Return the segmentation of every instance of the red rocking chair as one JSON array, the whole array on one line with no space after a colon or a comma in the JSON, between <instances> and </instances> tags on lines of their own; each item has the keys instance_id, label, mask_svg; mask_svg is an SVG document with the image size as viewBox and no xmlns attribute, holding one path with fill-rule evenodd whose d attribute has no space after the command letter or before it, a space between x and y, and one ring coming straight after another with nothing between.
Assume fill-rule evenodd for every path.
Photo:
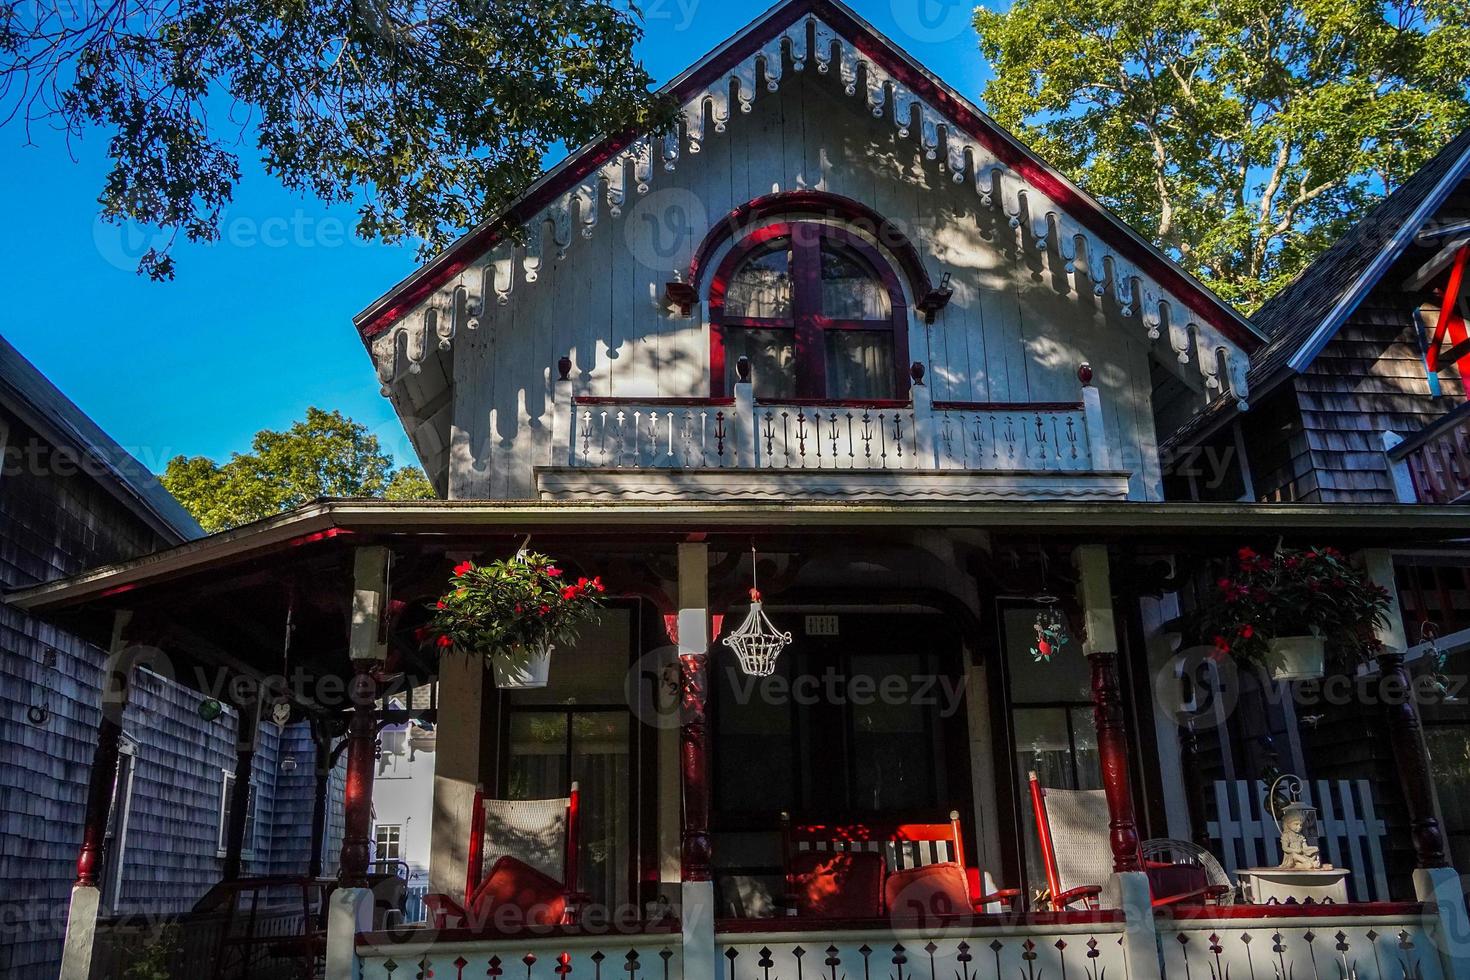
<instances>
[{"instance_id":1,"label":"red rocking chair","mask_svg":"<svg viewBox=\"0 0 1470 980\"><path fill-rule=\"evenodd\" d=\"M861 918L881 916L967 915L1013 909L1020 895L1019 889L996 889L988 874L966 864L958 812L950 811L948 823L792 824L788 814L782 813L783 855L786 877L786 906L802 916Z\"/></svg>"},{"instance_id":2,"label":"red rocking chair","mask_svg":"<svg viewBox=\"0 0 1470 980\"><path fill-rule=\"evenodd\" d=\"M584 897L578 891L578 843L579 787L574 781L566 798L519 801L488 799L477 788L472 816L463 906L444 895L429 895L425 900L432 923L438 927L491 925L503 931L526 926L551 926L575 922Z\"/></svg>"},{"instance_id":3,"label":"red rocking chair","mask_svg":"<svg viewBox=\"0 0 1470 980\"><path fill-rule=\"evenodd\" d=\"M1035 771L1029 773L1030 792L1048 890L1043 902L1056 912L1077 905L1087 909L1098 909L1103 883L1112 875L1112 852L1108 837L1109 814L1104 791L1051 789L1042 787ZM1220 902L1234 889L1213 879L1205 862L1145 861L1152 891L1152 906L1158 907L1195 902Z\"/></svg>"}]
</instances>

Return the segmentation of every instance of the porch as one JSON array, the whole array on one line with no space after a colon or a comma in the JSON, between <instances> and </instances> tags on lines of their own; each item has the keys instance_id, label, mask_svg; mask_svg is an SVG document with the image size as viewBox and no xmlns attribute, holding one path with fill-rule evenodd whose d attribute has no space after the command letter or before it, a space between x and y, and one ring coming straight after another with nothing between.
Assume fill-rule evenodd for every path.
<instances>
[{"instance_id":1,"label":"porch","mask_svg":"<svg viewBox=\"0 0 1470 980\"><path fill-rule=\"evenodd\" d=\"M1156 701L1158 576L1148 570L1166 555L1230 547L1246 535L1324 536L1370 553L1392 542L1462 534L1451 510L1389 508L1358 518L1325 508L925 505L406 505L326 503L142 562L31 591L18 600L91 629L112 629L126 609L118 638L167 652L181 678L225 647L233 670L273 671L288 627L311 654L309 683L288 689L293 706L337 720L350 772L341 883L325 905L324 966L327 977L499 976L719 980L868 977L1175 977L1244 974L1453 977L1467 937L1460 881L1446 865L1430 801L1415 711L1372 706L1393 737L1413 856L1387 873L1389 892L1370 902L1302 907L1152 903L1139 845L1148 838L1209 838L1207 826L1188 812L1186 750L1176 720ZM457 900L464 895L474 793L541 799L580 779L587 794L588 908L575 924L513 928L380 927L365 889L373 749L385 686L426 668L410 638L416 610L431 601L460 557L512 552L526 535L573 570L600 572L618 594L601 626L554 663L552 686L539 693L497 691L479 663L446 659L434 666L440 683L433 889ZM968 862L1022 895L1017 912L834 918L789 915L782 895L779 810L791 807L799 819L930 820L956 810ZM755 570L772 618L800 637L784 655L786 685L843 664L847 692L855 678L926 675L956 685L955 711L912 711L912 696L879 706L781 703L746 684L717 640L738 620ZM1111 868L1102 909L1039 910L1035 827L1027 823L1023 779L1030 768L1105 792L1109 827L1100 837ZM1043 592L1067 605L1074 645L1050 664L1035 664L1023 642ZM76 940L86 938L84 882L72 911ZM326 676L352 681L337 701L323 694ZM1372 876L1366 859L1347 862L1354 875Z\"/></svg>"}]
</instances>

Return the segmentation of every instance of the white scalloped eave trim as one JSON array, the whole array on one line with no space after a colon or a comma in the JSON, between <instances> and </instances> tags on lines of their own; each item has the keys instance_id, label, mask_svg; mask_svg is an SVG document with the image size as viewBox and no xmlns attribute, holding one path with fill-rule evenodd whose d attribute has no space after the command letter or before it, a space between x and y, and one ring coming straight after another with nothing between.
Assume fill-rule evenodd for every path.
<instances>
[{"instance_id":1,"label":"white scalloped eave trim","mask_svg":"<svg viewBox=\"0 0 1470 980\"><path fill-rule=\"evenodd\" d=\"M1020 243L1024 243L1023 223L1028 223L1036 247L1049 254L1053 244L1078 292L1089 289L1098 297L1111 289L1124 317L1137 314L1150 340L1164 332L1180 363L1196 362L1207 391L1219 390L1223 368L1233 393L1243 405L1247 396L1248 356L1212 326L1195 318L1187 305L1138 271L1135 266L925 101L815 16L809 16L778 35L682 106L680 125L670 134L640 137L528 222L523 246L502 242L371 343L383 395L406 374L416 373L434 343L446 350L460 329L476 329L488 297L507 304L517 282L534 283L540 274L544 249L551 246L563 258L577 228L584 239L593 236L604 201L609 218L619 217L627 200L630 169L636 194L646 194L653 180L655 155L665 170L674 170L682 153L699 154L710 126L723 133L731 118L732 98L740 114L751 112L762 77L766 91L777 91L783 76L783 52L789 52L794 70L837 71L847 95L861 95L874 118L892 120L900 137L916 132L926 158L939 162L956 183L971 183L983 205L1003 210ZM1079 249L1086 253L1085 272L1079 272Z\"/></svg>"}]
</instances>

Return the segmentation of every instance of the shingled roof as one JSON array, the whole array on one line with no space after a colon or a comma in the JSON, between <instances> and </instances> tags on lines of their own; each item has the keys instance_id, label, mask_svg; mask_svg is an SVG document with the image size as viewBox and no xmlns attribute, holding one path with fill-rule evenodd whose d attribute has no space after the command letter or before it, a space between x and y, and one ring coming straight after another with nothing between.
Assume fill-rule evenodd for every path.
<instances>
[{"instance_id":1,"label":"shingled roof","mask_svg":"<svg viewBox=\"0 0 1470 980\"><path fill-rule=\"evenodd\" d=\"M1465 130L1403 184L1373 207L1347 232L1270 299L1250 319L1268 338L1267 344L1252 354L1248 388L1257 399L1285 378L1306 368L1409 245L1422 227L1461 180L1470 175L1470 130ZM1171 445L1181 444L1235 413L1234 399L1220 397L1167 441Z\"/></svg>"}]
</instances>

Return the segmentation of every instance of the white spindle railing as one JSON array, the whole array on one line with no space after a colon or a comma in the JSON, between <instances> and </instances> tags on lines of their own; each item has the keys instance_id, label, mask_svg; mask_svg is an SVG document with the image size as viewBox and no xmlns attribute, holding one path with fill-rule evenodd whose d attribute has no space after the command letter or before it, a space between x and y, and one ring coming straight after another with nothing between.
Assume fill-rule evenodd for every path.
<instances>
[{"instance_id":1,"label":"white spindle railing","mask_svg":"<svg viewBox=\"0 0 1470 980\"><path fill-rule=\"evenodd\" d=\"M553 416L552 465L621 469L702 469L741 468L839 470L929 470L1095 472L1110 469L1099 396L1084 369L1081 401L1073 403L999 403L931 402L929 389L917 380L905 401L844 401L756 400L748 382L737 383L731 399L573 397L569 379L558 381Z\"/></svg>"}]
</instances>

